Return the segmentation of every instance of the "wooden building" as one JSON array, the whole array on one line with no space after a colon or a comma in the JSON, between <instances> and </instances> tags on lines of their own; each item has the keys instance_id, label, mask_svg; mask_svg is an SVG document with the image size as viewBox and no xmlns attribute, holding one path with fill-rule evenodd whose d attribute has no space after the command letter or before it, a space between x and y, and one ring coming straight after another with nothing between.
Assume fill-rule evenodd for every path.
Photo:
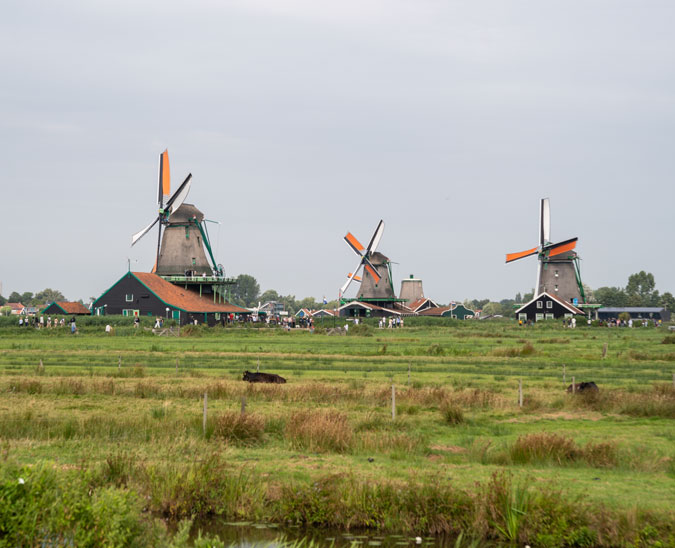
<instances>
[{"instance_id":1,"label":"wooden building","mask_svg":"<svg viewBox=\"0 0 675 548\"><path fill-rule=\"evenodd\" d=\"M218 303L209 298L200 296L192 291L171 283L153 273L127 272L109 289L93 303L91 314L98 315L150 316L176 320L181 325L197 322L212 326L251 313L247 309L227 303Z\"/></svg>"},{"instance_id":2,"label":"wooden building","mask_svg":"<svg viewBox=\"0 0 675 548\"><path fill-rule=\"evenodd\" d=\"M619 315L623 313L628 313L631 319L644 320L644 319L655 320L660 320L664 322L669 322L671 318L671 312L663 307L602 307L597 310L597 317L601 320L609 320L619 318Z\"/></svg>"},{"instance_id":3,"label":"wooden building","mask_svg":"<svg viewBox=\"0 0 675 548\"><path fill-rule=\"evenodd\" d=\"M91 315L91 310L79 302L68 302L62 301L58 302L54 301L41 311L42 314L59 315L68 315L72 316L77 315Z\"/></svg>"},{"instance_id":4,"label":"wooden building","mask_svg":"<svg viewBox=\"0 0 675 548\"><path fill-rule=\"evenodd\" d=\"M571 318L574 316L585 316L584 312L580 309L556 296L543 292L515 311L516 319L526 322L531 321L531 322L567 318Z\"/></svg>"}]
</instances>

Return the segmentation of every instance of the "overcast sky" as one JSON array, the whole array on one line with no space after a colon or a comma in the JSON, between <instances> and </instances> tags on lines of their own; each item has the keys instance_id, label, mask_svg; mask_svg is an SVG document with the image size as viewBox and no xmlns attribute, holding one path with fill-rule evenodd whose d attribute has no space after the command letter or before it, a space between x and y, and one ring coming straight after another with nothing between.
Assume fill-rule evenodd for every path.
<instances>
[{"instance_id":1,"label":"overcast sky","mask_svg":"<svg viewBox=\"0 0 675 548\"><path fill-rule=\"evenodd\" d=\"M54 287L73 300L100 295L128 269L149 271L155 259L156 233L130 248L131 236L156 216L157 156L168 147L174 190L189 171L194 179L188 200L221 226L210 225L218 259L229 275L252 274L264 288L299 297L335 298L356 258L342 238L349 229L365 244L381 218L387 223L379 249L394 262L395 288L410 273L423 279L425 295L441 302L471 298L502 299L533 288L536 277L536 257L504 265L504 254L537 246L539 198L550 196L553 241L578 236L583 279L589 286L625 285L629 274L643 269L653 273L660 291L674 291L675 117L675 3L670 1L580 0L549 1L313 0L212 0L147 2L141 0L4 1L0 26L0 154L3 232L0 265L3 295Z\"/></svg>"}]
</instances>

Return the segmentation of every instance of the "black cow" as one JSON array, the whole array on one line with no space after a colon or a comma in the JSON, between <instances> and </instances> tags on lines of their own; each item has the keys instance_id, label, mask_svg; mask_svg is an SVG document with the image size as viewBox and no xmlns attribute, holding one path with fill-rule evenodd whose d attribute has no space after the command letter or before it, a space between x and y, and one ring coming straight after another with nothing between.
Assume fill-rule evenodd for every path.
<instances>
[{"instance_id":1,"label":"black cow","mask_svg":"<svg viewBox=\"0 0 675 548\"><path fill-rule=\"evenodd\" d=\"M567 392L570 393L574 392L577 393L582 393L586 392L590 393L599 391L599 389L595 382L587 382L575 383L575 385L571 385L567 388Z\"/></svg>"},{"instance_id":2,"label":"black cow","mask_svg":"<svg viewBox=\"0 0 675 548\"><path fill-rule=\"evenodd\" d=\"M253 383L272 383L281 384L286 383L286 379L276 374L262 373L253 373L246 370L243 375L243 380Z\"/></svg>"}]
</instances>

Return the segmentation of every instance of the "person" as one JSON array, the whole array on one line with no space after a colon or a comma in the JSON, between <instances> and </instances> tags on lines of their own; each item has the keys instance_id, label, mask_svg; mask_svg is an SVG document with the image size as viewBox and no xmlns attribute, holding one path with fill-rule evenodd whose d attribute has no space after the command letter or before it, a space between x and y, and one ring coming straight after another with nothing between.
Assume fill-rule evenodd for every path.
<instances>
[{"instance_id":1,"label":"person","mask_svg":"<svg viewBox=\"0 0 675 548\"><path fill-rule=\"evenodd\" d=\"M159 317L157 317L156 320L154 327L156 328L160 328L161 326L161 322Z\"/></svg>"},{"instance_id":2,"label":"person","mask_svg":"<svg viewBox=\"0 0 675 548\"><path fill-rule=\"evenodd\" d=\"M71 325L71 334L75 334L77 329L76 325L76 321L74 315L71 319L70 323Z\"/></svg>"},{"instance_id":3,"label":"person","mask_svg":"<svg viewBox=\"0 0 675 548\"><path fill-rule=\"evenodd\" d=\"M61 318L60 322L60 326L63 327L65 324L65 318Z\"/></svg>"},{"instance_id":4,"label":"person","mask_svg":"<svg viewBox=\"0 0 675 548\"><path fill-rule=\"evenodd\" d=\"M23 318L20 318L19 321L19 325L20 327L23 326Z\"/></svg>"},{"instance_id":5,"label":"person","mask_svg":"<svg viewBox=\"0 0 675 548\"><path fill-rule=\"evenodd\" d=\"M112 328L110 324L107 324L105 327L105 331L107 335L110 335L112 330Z\"/></svg>"},{"instance_id":6,"label":"person","mask_svg":"<svg viewBox=\"0 0 675 548\"><path fill-rule=\"evenodd\" d=\"M39 328L45 327L44 326L44 316L40 316L39 323Z\"/></svg>"},{"instance_id":7,"label":"person","mask_svg":"<svg viewBox=\"0 0 675 548\"><path fill-rule=\"evenodd\" d=\"M574 317L572 317L571 322L571 328L576 328L576 318Z\"/></svg>"},{"instance_id":8,"label":"person","mask_svg":"<svg viewBox=\"0 0 675 548\"><path fill-rule=\"evenodd\" d=\"M138 316L137 315L134 319L134 328L138 328L140 323L140 320Z\"/></svg>"},{"instance_id":9,"label":"person","mask_svg":"<svg viewBox=\"0 0 675 548\"><path fill-rule=\"evenodd\" d=\"M404 326L404 318L400 318L400 327L403 328Z\"/></svg>"}]
</instances>

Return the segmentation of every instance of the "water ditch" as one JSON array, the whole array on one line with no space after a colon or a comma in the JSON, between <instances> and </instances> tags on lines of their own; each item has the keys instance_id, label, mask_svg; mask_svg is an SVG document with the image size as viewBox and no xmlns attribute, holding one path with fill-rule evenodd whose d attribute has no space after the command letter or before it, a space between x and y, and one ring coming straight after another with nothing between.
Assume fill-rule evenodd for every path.
<instances>
[{"instance_id":1,"label":"water ditch","mask_svg":"<svg viewBox=\"0 0 675 548\"><path fill-rule=\"evenodd\" d=\"M203 535L218 536L227 546L241 548L286 546L298 543L302 546L345 548L451 548L456 546L457 539L446 536L421 536L398 534L380 534L370 531L346 531L326 529L308 529L300 527L266 523L211 521L207 523L195 523L191 532L194 538L200 530Z\"/></svg>"}]
</instances>

